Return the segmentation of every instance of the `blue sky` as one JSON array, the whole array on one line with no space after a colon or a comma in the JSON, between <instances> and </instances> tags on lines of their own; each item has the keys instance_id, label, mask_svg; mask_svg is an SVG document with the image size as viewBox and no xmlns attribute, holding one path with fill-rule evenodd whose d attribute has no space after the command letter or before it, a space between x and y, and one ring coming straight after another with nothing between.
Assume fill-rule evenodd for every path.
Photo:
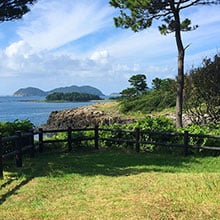
<instances>
[{"instance_id":1,"label":"blue sky","mask_svg":"<svg viewBox=\"0 0 220 220\"><path fill-rule=\"evenodd\" d=\"M23 18L23 19L11 22L0 23L0 95L10 95L18 89L30 86L37 87L46 91L58 87L74 85L90 85L99 89L106 95L123 90L129 86L128 79L135 74L146 74L148 85L151 86L151 80L156 77L165 78L169 77L174 78L177 72L177 52L174 35L172 34L165 36L160 35L156 25L148 29L138 33L114 27L113 17L117 15L117 11L109 5L107 0L77 0L73 1L65 0L39 0ZM193 32L183 33L183 41L185 46L191 44L186 51L185 71L189 70L193 66L195 67L201 64L203 58L210 57L220 52L220 6L199 6L184 11L182 18L190 17L193 24L198 24L199 28Z\"/></svg>"}]
</instances>

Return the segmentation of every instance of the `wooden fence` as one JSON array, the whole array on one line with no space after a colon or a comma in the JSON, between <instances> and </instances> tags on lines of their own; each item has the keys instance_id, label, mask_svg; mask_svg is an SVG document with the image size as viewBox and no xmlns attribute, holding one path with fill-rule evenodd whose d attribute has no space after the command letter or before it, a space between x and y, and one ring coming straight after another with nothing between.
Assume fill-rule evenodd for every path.
<instances>
[{"instance_id":1,"label":"wooden fence","mask_svg":"<svg viewBox=\"0 0 220 220\"><path fill-rule=\"evenodd\" d=\"M93 141L93 145L95 149L99 149L101 145L101 142L106 144L111 143L119 145L125 143L128 145L133 145L136 152L140 152L143 145L148 145L168 147L177 147L182 148L185 156L187 156L190 149L202 149L220 151L220 144L218 146L214 146L190 145L191 138L196 138L202 140L205 138L216 140L220 143L220 136L216 136L196 134L191 134L186 131L183 133L157 132L140 130L139 128L132 130L111 129L105 128L100 128L96 125L94 128L90 128L74 129L70 128L61 130L46 130L40 129L37 131L32 130L28 132L23 133L19 131L14 135L9 137L2 137L0 134L0 178L4 177L3 176L3 161L10 157L15 156L16 164L17 167L22 167L22 156L25 151L29 151L31 156L34 157L36 149L41 153L44 149L44 144L49 143L66 142L68 146L68 150L70 151L74 148L74 143L84 141ZM50 134L56 134L61 132L67 133L67 138L63 139L49 139L44 137ZM82 132L86 132L90 130L90 136L83 135L81 136L77 136L77 133ZM5 150L5 146L10 142L12 147ZM36 145L34 140L38 140Z\"/></svg>"}]
</instances>

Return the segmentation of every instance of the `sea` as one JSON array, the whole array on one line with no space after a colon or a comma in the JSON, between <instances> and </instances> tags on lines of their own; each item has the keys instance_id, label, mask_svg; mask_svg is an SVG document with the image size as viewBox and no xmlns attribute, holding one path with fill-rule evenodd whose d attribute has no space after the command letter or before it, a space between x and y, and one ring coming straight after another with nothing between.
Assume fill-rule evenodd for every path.
<instances>
[{"instance_id":1,"label":"sea","mask_svg":"<svg viewBox=\"0 0 220 220\"><path fill-rule=\"evenodd\" d=\"M36 127L40 125L42 125L46 123L51 112L56 110L60 110L76 108L82 106L91 105L96 103L95 101L85 102L46 102L44 101L45 97L19 97L7 96L1 97L0 95L0 121L11 122L12 122L18 119L19 120L30 120Z\"/></svg>"}]
</instances>

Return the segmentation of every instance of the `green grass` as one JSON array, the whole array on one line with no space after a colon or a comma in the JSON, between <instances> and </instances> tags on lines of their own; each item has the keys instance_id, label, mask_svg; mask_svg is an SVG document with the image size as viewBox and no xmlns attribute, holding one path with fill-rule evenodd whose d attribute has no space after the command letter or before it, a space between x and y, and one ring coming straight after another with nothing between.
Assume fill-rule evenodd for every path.
<instances>
[{"instance_id":1,"label":"green grass","mask_svg":"<svg viewBox=\"0 0 220 220\"><path fill-rule=\"evenodd\" d=\"M46 152L37 156L33 159L25 158L23 168L15 168L13 164L9 163L5 164L4 180L0 180L1 187L0 196L0 219L85 219L220 219L220 157L185 157L170 155L142 154L102 151L100 152L80 152L82 153Z\"/></svg>"}]
</instances>

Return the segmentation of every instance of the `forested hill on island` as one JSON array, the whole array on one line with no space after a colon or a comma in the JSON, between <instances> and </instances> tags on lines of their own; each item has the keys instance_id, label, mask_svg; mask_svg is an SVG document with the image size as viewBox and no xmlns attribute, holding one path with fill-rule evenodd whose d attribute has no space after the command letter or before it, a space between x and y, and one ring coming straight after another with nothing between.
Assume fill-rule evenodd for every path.
<instances>
[{"instance_id":1,"label":"forested hill on island","mask_svg":"<svg viewBox=\"0 0 220 220\"><path fill-rule=\"evenodd\" d=\"M64 93L73 93L71 92L84 93L91 94L99 96L105 96L100 90L94 87L88 86L78 86L72 85L74 86L65 87L61 87L48 91L44 91L38 88L31 87L23 88L20 89L16 91L13 95L14 96L26 97L29 96L46 96L55 92Z\"/></svg>"}]
</instances>

